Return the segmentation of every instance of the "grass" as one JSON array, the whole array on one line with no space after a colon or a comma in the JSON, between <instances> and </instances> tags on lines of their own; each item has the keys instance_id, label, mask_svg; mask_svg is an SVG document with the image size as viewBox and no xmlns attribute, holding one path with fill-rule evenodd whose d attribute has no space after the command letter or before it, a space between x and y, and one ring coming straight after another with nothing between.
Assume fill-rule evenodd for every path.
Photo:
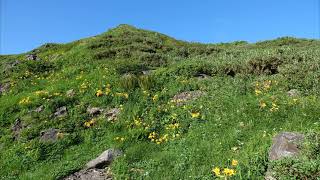
<instances>
[{"instance_id":1,"label":"grass","mask_svg":"<svg viewBox=\"0 0 320 180\"><path fill-rule=\"evenodd\" d=\"M316 179L315 174L319 172L319 161L309 162L305 160L288 160L279 165L268 161L268 152L274 135L283 131L293 131L309 134L320 132L319 114L320 76L320 41L286 37L252 44L241 42L214 44L202 44L179 41L159 33L139 29L126 25L122 25L100 35L65 44L47 44L24 54L0 56L0 83L11 83L10 89L0 96L0 179L59 179L82 168L85 163L110 147L120 148L126 153L112 164L112 171L116 179L175 179L218 179L211 170L217 167L235 169L236 173L229 179L263 179L268 167L272 165L278 171L284 173L283 179L308 177ZM122 109L120 115L115 122L109 122L103 117L95 117L93 126L86 127L84 123L93 119L86 111L88 106L108 109L116 107ZM171 98L180 92L199 90L207 93L178 107ZM63 135L57 142L43 142L39 140L40 132L50 128L60 129ZM18 140L14 140L11 128L18 117L24 125ZM55 110L62 106L67 106L68 115L61 118L51 117ZM24 56L29 53L36 53L41 61L26 61ZM292 88L301 91L298 97L289 97L286 92ZM319 152L307 148L306 157L312 151L314 159L319 159ZM66 92L72 88L75 92L74 97L67 97ZM316 140L311 139L307 147L317 147ZM32 111L41 105L45 107L40 114ZM292 168L300 169L302 173L290 174ZM234 158L240 163L236 166L229 165ZM206 74L211 78L199 79L199 74ZM21 62L17 65L10 68L10 64L17 60ZM96 97L97 90L103 91L104 95ZM150 71L151 75L143 75L142 71ZM312 167L311 174L307 171Z\"/></svg>"}]
</instances>

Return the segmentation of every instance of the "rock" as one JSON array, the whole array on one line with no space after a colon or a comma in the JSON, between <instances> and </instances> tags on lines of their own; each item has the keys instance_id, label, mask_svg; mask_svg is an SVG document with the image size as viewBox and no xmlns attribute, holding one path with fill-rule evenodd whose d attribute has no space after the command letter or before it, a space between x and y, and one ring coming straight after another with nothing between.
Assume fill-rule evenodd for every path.
<instances>
[{"instance_id":1,"label":"rock","mask_svg":"<svg viewBox=\"0 0 320 180\"><path fill-rule=\"evenodd\" d=\"M304 135L298 133L288 132L282 132L275 136L273 140L273 144L269 152L269 161L272 161L281 159L287 157L292 157L298 155L300 151L298 144L304 140ZM276 180L274 171L269 167L265 175L265 180Z\"/></svg>"},{"instance_id":2,"label":"rock","mask_svg":"<svg viewBox=\"0 0 320 180\"><path fill-rule=\"evenodd\" d=\"M33 111L38 113L42 112L44 110L44 106L42 105L40 106Z\"/></svg>"},{"instance_id":3,"label":"rock","mask_svg":"<svg viewBox=\"0 0 320 180\"><path fill-rule=\"evenodd\" d=\"M10 83L3 83L5 84L0 84L0 95L5 92L9 90L10 86Z\"/></svg>"},{"instance_id":4,"label":"rock","mask_svg":"<svg viewBox=\"0 0 320 180\"><path fill-rule=\"evenodd\" d=\"M110 180L112 179L111 174L109 174L107 173L109 172L104 169L99 169L93 168L95 169L85 169L75 173L63 179L66 180Z\"/></svg>"},{"instance_id":5,"label":"rock","mask_svg":"<svg viewBox=\"0 0 320 180\"><path fill-rule=\"evenodd\" d=\"M76 92L72 89L71 89L67 91L66 94L67 97L74 97L75 93Z\"/></svg>"},{"instance_id":6,"label":"rock","mask_svg":"<svg viewBox=\"0 0 320 180\"><path fill-rule=\"evenodd\" d=\"M110 109L110 110L106 112L105 116L107 119L107 121L114 121L118 118L117 117L120 113L120 109L116 108L112 108L114 109Z\"/></svg>"},{"instance_id":7,"label":"rock","mask_svg":"<svg viewBox=\"0 0 320 180\"><path fill-rule=\"evenodd\" d=\"M97 107L88 107L87 109L87 113L93 116L96 116L101 114L101 113L105 110Z\"/></svg>"},{"instance_id":8,"label":"rock","mask_svg":"<svg viewBox=\"0 0 320 180\"><path fill-rule=\"evenodd\" d=\"M149 75L154 71L150 70L145 70L141 72L143 73L141 74L145 75Z\"/></svg>"},{"instance_id":9,"label":"rock","mask_svg":"<svg viewBox=\"0 0 320 180\"><path fill-rule=\"evenodd\" d=\"M20 119L16 119L14 124L11 129L13 133L13 137L15 141L16 140L19 139L21 130L23 129L23 127L22 123Z\"/></svg>"},{"instance_id":10,"label":"rock","mask_svg":"<svg viewBox=\"0 0 320 180\"><path fill-rule=\"evenodd\" d=\"M298 133L288 132L283 132L279 134L273 139L273 144L270 151L269 152L269 160L277 160L286 157L291 157L296 155L299 154L300 150L298 146L298 143L302 142L304 138L304 135Z\"/></svg>"},{"instance_id":11,"label":"rock","mask_svg":"<svg viewBox=\"0 0 320 180\"><path fill-rule=\"evenodd\" d=\"M41 136L40 139L42 141L48 142L49 141L55 142L58 138L58 134L60 131L61 130L57 129L52 128L41 132L40 135Z\"/></svg>"},{"instance_id":12,"label":"rock","mask_svg":"<svg viewBox=\"0 0 320 180\"><path fill-rule=\"evenodd\" d=\"M196 77L201 80L202 79L207 79L211 77L210 75L204 74L198 74Z\"/></svg>"},{"instance_id":13,"label":"rock","mask_svg":"<svg viewBox=\"0 0 320 180\"><path fill-rule=\"evenodd\" d=\"M198 90L196 91L191 91L183 92L174 96L172 100L172 102L176 103L177 107L178 106L184 105L187 101L196 99L201 96L206 94L205 92Z\"/></svg>"},{"instance_id":14,"label":"rock","mask_svg":"<svg viewBox=\"0 0 320 180\"><path fill-rule=\"evenodd\" d=\"M66 106L62 106L62 107L56 109L56 112L54 114L55 117L62 117L66 115L67 115L67 110Z\"/></svg>"},{"instance_id":15,"label":"rock","mask_svg":"<svg viewBox=\"0 0 320 180\"><path fill-rule=\"evenodd\" d=\"M92 160L87 163L85 168L79 171L74 173L67 177L63 178L65 180L112 180L112 174L111 170L108 166L114 159L121 155L122 155L122 151L121 151L117 149L108 149L95 159Z\"/></svg>"},{"instance_id":16,"label":"rock","mask_svg":"<svg viewBox=\"0 0 320 180\"><path fill-rule=\"evenodd\" d=\"M10 70L11 69L21 63L19 62L21 61L17 60L12 62L11 62L7 64L6 69L6 70Z\"/></svg>"},{"instance_id":17,"label":"rock","mask_svg":"<svg viewBox=\"0 0 320 180\"><path fill-rule=\"evenodd\" d=\"M36 54L27 54L26 56L26 60L38 61L41 60L39 57L38 58Z\"/></svg>"},{"instance_id":18,"label":"rock","mask_svg":"<svg viewBox=\"0 0 320 180\"><path fill-rule=\"evenodd\" d=\"M296 89L291 89L291 90L287 92L288 96L293 97L299 96L300 94L300 92Z\"/></svg>"},{"instance_id":19,"label":"rock","mask_svg":"<svg viewBox=\"0 0 320 180\"><path fill-rule=\"evenodd\" d=\"M115 158L121 155L122 155L122 151L117 149L109 149L105 151L99 156L97 158L90 161L86 164L86 168L88 169L97 168L102 168L109 165Z\"/></svg>"}]
</instances>

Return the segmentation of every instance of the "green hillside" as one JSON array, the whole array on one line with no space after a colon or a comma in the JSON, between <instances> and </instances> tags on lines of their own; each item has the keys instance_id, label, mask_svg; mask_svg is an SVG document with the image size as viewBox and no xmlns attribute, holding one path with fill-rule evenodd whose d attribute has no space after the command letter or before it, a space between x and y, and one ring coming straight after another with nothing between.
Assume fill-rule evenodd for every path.
<instances>
[{"instance_id":1,"label":"green hillside","mask_svg":"<svg viewBox=\"0 0 320 180\"><path fill-rule=\"evenodd\" d=\"M121 25L102 34L65 44L47 43L27 53L12 55L0 55L0 179L61 179L82 168L90 160L96 157L105 150L111 148L121 149L124 154L112 163L111 168L114 179L225 179L263 179L268 167L273 166L279 179L318 179L320 174L320 41L287 37L252 44L244 41L230 43L210 44L193 43L176 40L160 33L138 29L128 25ZM300 158L271 162L267 159L273 136L282 131L299 132L307 135L308 139L303 145L305 150ZM220 167L223 177L218 177L218 173L211 171ZM222 172L222 168L228 168L229 173ZM55 137L47 135L51 131Z\"/></svg>"}]
</instances>

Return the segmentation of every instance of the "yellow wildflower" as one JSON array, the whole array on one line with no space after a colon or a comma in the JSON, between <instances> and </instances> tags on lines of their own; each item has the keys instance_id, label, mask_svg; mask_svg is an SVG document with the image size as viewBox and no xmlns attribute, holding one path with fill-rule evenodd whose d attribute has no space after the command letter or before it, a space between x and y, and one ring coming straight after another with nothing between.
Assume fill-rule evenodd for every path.
<instances>
[{"instance_id":1,"label":"yellow wildflower","mask_svg":"<svg viewBox=\"0 0 320 180\"><path fill-rule=\"evenodd\" d=\"M212 171L216 176L220 176L221 175L220 168L218 167L216 167L212 169Z\"/></svg>"},{"instance_id":2,"label":"yellow wildflower","mask_svg":"<svg viewBox=\"0 0 320 180\"><path fill-rule=\"evenodd\" d=\"M263 93L261 92L263 91L258 90L260 89L255 89L255 93L257 96Z\"/></svg>"},{"instance_id":3,"label":"yellow wildflower","mask_svg":"<svg viewBox=\"0 0 320 180\"><path fill-rule=\"evenodd\" d=\"M237 166L238 165L238 161L234 159L233 159L231 163L232 166Z\"/></svg>"},{"instance_id":4,"label":"yellow wildflower","mask_svg":"<svg viewBox=\"0 0 320 180\"><path fill-rule=\"evenodd\" d=\"M89 128L90 127L94 125L95 124L95 120L93 119L89 121L86 121L84 124L84 126Z\"/></svg>"},{"instance_id":5,"label":"yellow wildflower","mask_svg":"<svg viewBox=\"0 0 320 180\"><path fill-rule=\"evenodd\" d=\"M226 168L224 168L223 173L227 176L231 176L235 175L236 171L232 169Z\"/></svg>"},{"instance_id":6,"label":"yellow wildflower","mask_svg":"<svg viewBox=\"0 0 320 180\"><path fill-rule=\"evenodd\" d=\"M20 102L19 100L19 104L27 104L31 103L30 98L31 97L25 97L27 98L23 98Z\"/></svg>"},{"instance_id":7,"label":"yellow wildflower","mask_svg":"<svg viewBox=\"0 0 320 180\"><path fill-rule=\"evenodd\" d=\"M192 119L193 118L198 118L200 116L200 112L191 112Z\"/></svg>"},{"instance_id":8,"label":"yellow wildflower","mask_svg":"<svg viewBox=\"0 0 320 180\"><path fill-rule=\"evenodd\" d=\"M102 96L103 95L103 91L101 90L97 90L96 95L98 97Z\"/></svg>"},{"instance_id":9,"label":"yellow wildflower","mask_svg":"<svg viewBox=\"0 0 320 180\"><path fill-rule=\"evenodd\" d=\"M156 95L158 94L154 95L152 99L154 103L155 102L158 100L158 95Z\"/></svg>"},{"instance_id":10,"label":"yellow wildflower","mask_svg":"<svg viewBox=\"0 0 320 180\"><path fill-rule=\"evenodd\" d=\"M265 108L267 106L265 102L261 101L260 102L259 104L260 108Z\"/></svg>"},{"instance_id":11,"label":"yellow wildflower","mask_svg":"<svg viewBox=\"0 0 320 180\"><path fill-rule=\"evenodd\" d=\"M105 94L108 95L111 93L111 89L108 87L104 90L106 91Z\"/></svg>"}]
</instances>

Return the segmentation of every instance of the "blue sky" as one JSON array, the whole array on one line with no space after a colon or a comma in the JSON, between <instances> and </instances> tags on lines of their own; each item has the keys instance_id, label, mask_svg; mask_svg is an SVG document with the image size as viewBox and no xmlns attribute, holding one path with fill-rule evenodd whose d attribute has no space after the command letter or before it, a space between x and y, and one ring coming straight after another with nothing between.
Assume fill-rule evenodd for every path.
<instances>
[{"instance_id":1,"label":"blue sky","mask_svg":"<svg viewBox=\"0 0 320 180\"><path fill-rule=\"evenodd\" d=\"M120 24L129 24L141 28L157 31L171 36L177 39L191 41L210 43L225 42L244 40L251 42L277 38L283 36L291 36L305 38L320 38L319 22L320 8L319 0L164 0L158 1L142 0L24 0L0 0L1 4L0 28L1 38L0 54L9 54L26 52L46 42L64 43L101 33Z\"/></svg>"}]
</instances>

